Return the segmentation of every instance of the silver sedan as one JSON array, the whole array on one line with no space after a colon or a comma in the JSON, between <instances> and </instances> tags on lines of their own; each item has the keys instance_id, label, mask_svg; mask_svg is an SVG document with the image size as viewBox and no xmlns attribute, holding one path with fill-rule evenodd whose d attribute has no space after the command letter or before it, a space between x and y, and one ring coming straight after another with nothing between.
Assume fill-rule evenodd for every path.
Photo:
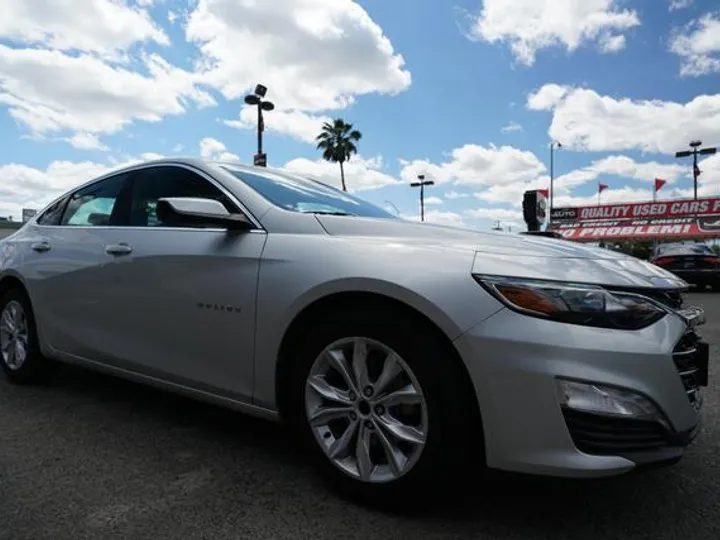
<instances>
[{"instance_id":1,"label":"silver sedan","mask_svg":"<svg viewBox=\"0 0 720 540\"><path fill-rule=\"evenodd\" d=\"M57 199L17 232L0 242L0 342L3 369L12 382L27 383L49 378L60 361L79 364L286 423L335 486L363 500L388 504L412 498L441 483L456 482L471 462L503 470L571 477L602 477L678 460L698 430L702 387L707 384L708 347L696 332L704 314L681 301L686 282L651 264L608 251L554 239L470 231L405 221L357 198L314 181L278 171L251 168L232 163L179 159L144 163L97 178Z\"/></svg>"}]
</instances>

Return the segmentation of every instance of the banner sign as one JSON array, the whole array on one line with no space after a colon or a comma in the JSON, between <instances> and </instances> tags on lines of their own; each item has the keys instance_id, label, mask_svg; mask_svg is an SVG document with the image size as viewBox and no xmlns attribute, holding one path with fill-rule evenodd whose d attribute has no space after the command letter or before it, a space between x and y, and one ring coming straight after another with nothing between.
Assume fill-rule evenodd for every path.
<instances>
[{"instance_id":1,"label":"banner sign","mask_svg":"<svg viewBox=\"0 0 720 540\"><path fill-rule=\"evenodd\" d=\"M720 215L720 198L710 198L706 199L618 204L567 208L553 208L551 222L572 221L582 222L596 220L610 220L644 218L670 218Z\"/></svg>"},{"instance_id":2,"label":"banner sign","mask_svg":"<svg viewBox=\"0 0 720 540\"><path fill-rule=\"evenodd\" d=\"M720 238L720 197L695 200L660 201L653 202L616 204L570 208L554 208L552 214L552 221L547 230L559 233L567 239L579 241L660 239Z\"/></svg>"},{"instance_id":3,"label":"banner sign","mask_svg":"<svg viewBox=\"0 0 720 540\"><path fill-rule=\"evenodd\" d=\"M698 218L690 217L671 219L632 220L556 223L549 230L559 233L569 240L589 241L608 240L619 240L665 238L676 239L687 238L720 237L720 216L706 218Z\"/></svg>"}]
</instances>

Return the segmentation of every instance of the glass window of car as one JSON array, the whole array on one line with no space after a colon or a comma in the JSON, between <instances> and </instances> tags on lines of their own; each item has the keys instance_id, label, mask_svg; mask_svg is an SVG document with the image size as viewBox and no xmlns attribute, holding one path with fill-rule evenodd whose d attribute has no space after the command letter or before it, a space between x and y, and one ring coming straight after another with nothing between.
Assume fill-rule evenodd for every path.
<instances>
[{"instance_id":1,"label":"glass window of car","mask_svg":"<svg viewBox=\"0 0 720 540\"><path fill-rule=\"evenodd\" d=\"M699 255L714 254L713 250L706 244L697 243L699 244L672 244L657 246L656 255L668 256L669 255Z\"/></svg>"},{"instance_id":2,"label":"glass window of car","mask_svg":"<svg viewBox=\"0 0 720 540\"><path fill-rule=\"evenodd\" d=\"M211 199L221 202L230 213L239 213L235 204L218 188L210 182L199 175L183 167L171 166L160 166L143 170L141 174L134 180L131 201L129 225L137 227L167 227L172 225L163 223L157 216L156 208L158 199L170 197L189 197Z\"/></svg>"},{"instance_id":3,"label":"glass window of car","mask_svg":"<svg viewBox=\"0 0 720 540\"><path fill-rule=\"evenodd\" d=\"M117 205L119 199L128 178L129 174L120 174L92 184L72 194L69 200L62 217L61 224L69 226L104 226L120 224Z\"/></svg>"},{"instance_id":4,"label":"glass window of car","mask_svg":"<svg viewBox=\"0 0 720 540\"><path fill-rule=\"evenodd\" d=\"M56 201L43 212L38 218L36 222L37 224L47 226L55 226L60 224L64 209L68 201L68 197L66 196Z\"/></svg>"},{"instance_id":5,"label":"glass window of car","mask_svg":"<svg viewBox=\"0 0 720 540\"><path fill-rule=\"evenodd\" d=\"M221 167L246 184L270 202L284 209L301 213L310 213L357 216L396 219L392 214L372 204L315 180L300 177L295 175L266 173L260 174L248 172L224 163Z\"/></svg>"}]
</instances>

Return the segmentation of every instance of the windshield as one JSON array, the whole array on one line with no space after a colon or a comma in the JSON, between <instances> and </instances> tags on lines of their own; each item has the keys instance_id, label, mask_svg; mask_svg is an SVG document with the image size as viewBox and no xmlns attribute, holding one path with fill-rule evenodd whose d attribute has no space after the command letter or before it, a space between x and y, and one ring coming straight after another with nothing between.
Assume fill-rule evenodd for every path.
<instances>
[{"instance_id":1,"label":"windshield","mask_svg":"<svg viewBox=\"0 0 720 540\"><path fill-rule=\"evenodd\" d=\"M301 213L310 213L397 219L391 213L358 198L319 182L301 177L268 173L258 174L252 173L226 165L221 165L221 167L249 186L270 202L284 209Z\"/></svg>"}]
</instances>

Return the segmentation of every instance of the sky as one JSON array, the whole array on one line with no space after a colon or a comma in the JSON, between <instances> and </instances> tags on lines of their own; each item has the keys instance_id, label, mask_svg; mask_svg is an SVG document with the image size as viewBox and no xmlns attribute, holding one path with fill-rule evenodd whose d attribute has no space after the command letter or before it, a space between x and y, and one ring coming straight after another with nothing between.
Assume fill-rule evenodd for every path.
<instances>
[{"instance_id":1,"label":"sky","mask_svg":"<svg viewBox=\"0 0 720 540\"><path fill-rule=\"evenodd\" d=\"M602 202L650 201L655 177L668 180L657 198L692 197L692 162L673 157L696 138L708 146L720 145L720 6L712 0L102 0L0 0L0 215L19 219L23 208L40 209L57 195L116 167L162 156L198 156L251 163L256 149L255 112L244 105L242 98L260 82L277 108L266 115L264 144L269 164L340 186L339 166L322 161L313 141L325 121L341 117L363 133L358 152L346 165L348 190L407 219L419 219L419 193L408 185L421 173L436 183L426 191L426 221L485 230L499 221L505 229L523 229L521 202L524 190L550 187L550 141L563 144L555 153L555 207L597 203L598 182L608 184ZM700 195L720 195L720 153L701 162Z\"/></svg>"}]
</instances>

